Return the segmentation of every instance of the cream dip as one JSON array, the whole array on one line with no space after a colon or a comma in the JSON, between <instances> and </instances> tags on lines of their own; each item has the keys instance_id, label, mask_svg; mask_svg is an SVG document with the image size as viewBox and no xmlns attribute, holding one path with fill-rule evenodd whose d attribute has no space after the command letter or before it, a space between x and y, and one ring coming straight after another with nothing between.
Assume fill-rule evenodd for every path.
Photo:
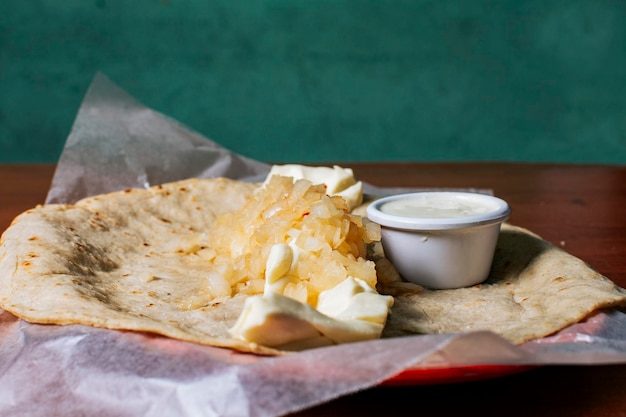
<instances>
[{"instance_id":1,"label":"cream dip","mask_svg":"<svg viewBox=\"0 0 626 417\"><path fill-rule=\"evenodd\" d=\"M403 199L395 199L380 206L380 211L388 214L405 217L424 218L451 218L472 216L476 216L496 210L499 206L492 201L475 198L471 195L426 193L422 193Z\"/></svg>"},{"instance_id":2,"label":"cream dip","mask_svg":"<svg viewBox=\"0 0 626 417\"><path fill-rule=\"evenodd\" d=\"M472 286L484 281L489 273L502 223L510 217L511 209L505 200L489 195L467 192L441 191L433 191L394 195L377 199L367 207L367 217L381 226L381 242L385 255L392 263L403 278L416 284L433 289L448 289Z\"/></svg>"},{"instance_id":3,"label":"cream dip","mask_svg":"<svg viewBox=\"0 0 626 417\"><path fill-rule=\"evenodd\" d=\"M367 214L370 219L382 226L408 230L448 230L502 222L510 216L510 208L506 202L494 196L470 192L438 191L429 191L395 195L382 198L373 202L367 209Z\"/></svg>"}]
</instances>

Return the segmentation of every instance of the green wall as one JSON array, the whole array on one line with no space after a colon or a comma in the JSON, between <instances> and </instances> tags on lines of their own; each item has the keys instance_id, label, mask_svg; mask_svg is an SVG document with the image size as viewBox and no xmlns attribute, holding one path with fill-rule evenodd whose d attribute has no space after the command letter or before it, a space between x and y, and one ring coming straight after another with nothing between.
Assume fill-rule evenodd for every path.
<instances>
[{"instance_id":1,"label":"green wall","mask_svg":"<svg viewBox=\"0 0 626 417\"><path fill-rule=\"evenodd\" d=\"M626 164L626 1L622 0L411 0L402 1L310 0L132 0L23 0L1 2L0 13L0 161L56 162L85 92L97 72L101 72L141 102L176 119L234 151L263 161L464 160L555 161Z\"/></svg>"}]
</instances>

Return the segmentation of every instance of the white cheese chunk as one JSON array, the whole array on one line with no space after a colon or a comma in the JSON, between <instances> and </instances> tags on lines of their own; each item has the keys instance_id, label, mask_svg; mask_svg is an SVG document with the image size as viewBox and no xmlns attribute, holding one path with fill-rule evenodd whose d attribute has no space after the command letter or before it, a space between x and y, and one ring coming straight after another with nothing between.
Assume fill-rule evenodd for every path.
<instances>
[{"instance_id":1,"label":"white cheese chunk","mask_svg":"<svg viewBox=\"0 0 626 417\"><path fill-rule=\"evenodd\" d=\"M297 254L301 249L292 244L277 244L272 247L266 265L264 294L249 297L237 322L230 330L231 336L244 340L266 346L287 350L300 350L308 348L372 339L380 337L390 308L394 302L392 297L379 294L361 279L349 277L334 287L319 294L317 306L313 306L286 296L281 293L287 283L299 280L293 272L297 259Z\"/></svg>"},{"instance_id":2,"label":"white cheese chunk","mask_svg":"<svg viewBox=\"0 0 626 417\"><path fill-rule=\"evenodd\" d=\"M317 310L331 317L343 320L363 320L377 323L384 324L388 311L392 297L382 296L361 279L349 277L335 287L320 293L317 305Z\"/></svg>"},{"instance_id":3,"label":"white cheese chunk","mask_svg":"<svg viewBox=\"0 0 626 417\"><path fill-rule=\"evenodd\" d=\"M346 201L351 210L355 208L361 204L363 199L362 182L356 180L352 170L348 168L343 168L336 165L332 167L317 167L294 164L288 164L284 165L273 165L265 181L266 184L273 175L279 175L287 177L291 177L295 180L302 179L310 180L314 184L325 184L327 188L327 194L333 196L337 195L343 197Z\"/></svg>"},{"instance_id":4,"label":"white cheese chunk","mask_svg":"<svg viewBox=\"0 0 626 417\"><path fill-rule=\"evenodd\" d=\"M384 326L384 319L377 321L336 319L321 313L311 306L280 294L270 292L265 294L249 297L246 301L241 315L236 323L230 330L231 335L244 340L266 346L288 350L300 350L304 348L317 347L379 338ZM381 304L390 307L392 297L379 295Z\"/></svg>"}]
</instances>

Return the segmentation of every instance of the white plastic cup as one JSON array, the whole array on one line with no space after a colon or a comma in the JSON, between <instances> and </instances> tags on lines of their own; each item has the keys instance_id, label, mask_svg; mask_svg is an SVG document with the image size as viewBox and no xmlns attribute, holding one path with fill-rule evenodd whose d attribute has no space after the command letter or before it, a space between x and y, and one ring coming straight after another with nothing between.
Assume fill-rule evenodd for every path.
<instances>
[{"instance_id":1,"label":"white plastic cup","mask_svg":"<svg viewBox=\"0 0 626 417\"><path fill-rule=\"evenodd\" d=\"M437 191L393 195L379 199L370 204L367 209L367 217L381 226L382 238L381 242L385 255L393 264L404 279L430 289L449 289L467 287L478 284L486 280L490 270L501 225L505 221L510 217L511 209L505 201L493 196L471 192Z\"/></svg>"}]
</instances>

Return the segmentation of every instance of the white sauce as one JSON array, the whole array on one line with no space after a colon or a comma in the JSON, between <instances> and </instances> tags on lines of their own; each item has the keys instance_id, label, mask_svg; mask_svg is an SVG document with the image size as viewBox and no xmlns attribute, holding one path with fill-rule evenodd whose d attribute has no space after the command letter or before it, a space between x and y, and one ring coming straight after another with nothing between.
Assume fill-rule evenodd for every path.
<instances>
[{"instance_id":1,"label":"white sauce","mask_svg":"<svg viewBox=\"0 0 626 417\"><path fill-rule=\"evenodd\" d=\"M471 196L450 196L427 194L421 196L414 196L410 198L393 200L382 205L380 209L383 213L405 217L420 218L454 218L475 216L491 212L498 208L497 204L477 199L471 198Z\"/></svg>"}]
</instances>

